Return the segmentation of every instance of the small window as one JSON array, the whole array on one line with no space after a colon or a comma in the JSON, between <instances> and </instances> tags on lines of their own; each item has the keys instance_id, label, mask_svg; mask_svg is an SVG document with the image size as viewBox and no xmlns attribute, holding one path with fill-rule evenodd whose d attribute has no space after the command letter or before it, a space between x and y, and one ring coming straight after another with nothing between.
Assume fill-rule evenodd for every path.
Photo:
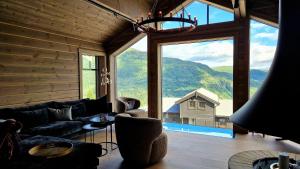
<instances>
[{"instance_id":1,"label":"small window","mask_svg":"<svg viewBox=\"0 0 300 169\"><path fill-rule=\"evenodd\" d=\"M82 56L82 88L83 96L81 97L86 98L94 99L97 97L98 93L97 88L98 90L98 76L99 72L98 65L98 58L97 56L83 55Z\"/></svg>"},{"instance_id":2,"label":"small window","mask_svg":"<svg viewBox=\"0 0 300 169\"><path fill-rule=\"evenodd\" d=\"M101 84L100 70L105 69L106 65L105 54L101 52L81 49L79 49L79 68L80 90L79 89L80 98L86 98L93 99L97 98L106 94L106 86Z\"/></svg>"},{"instance_id":3,"label":"small window","mask_svg":"<svg viewBox=\"0 0 300 169\"><path fill-rule=\"evenodd\" d=\"M188 104L188 108L191 109L195 109L196 107L196 101L189 101Z\"/></svg>"},{"instance_id":4,"label":"small window","mask_svg":"<svg viewBox=\"0 0 300 169\"><path fill-rule=\"evenodd\" d=\"M205 104L207 103L203 102L199 102L199 108L201 109L205 109Z\"/></svg>"}]
</instances>

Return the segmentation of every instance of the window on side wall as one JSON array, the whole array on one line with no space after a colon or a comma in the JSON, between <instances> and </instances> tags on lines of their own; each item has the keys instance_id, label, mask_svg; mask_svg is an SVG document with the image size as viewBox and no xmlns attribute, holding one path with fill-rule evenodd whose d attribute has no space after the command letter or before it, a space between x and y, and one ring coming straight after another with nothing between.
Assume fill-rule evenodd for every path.
<instances>
[{"instance_id":1,"label":"window on side wall","mask_svg":"<svg viewBox=\"0 0 300 169\"><path fill-rule=\"evenodd\" d=\"M188 108L191 109L196 109L196 101L190 100L192 101L188 101Z\"/></svg>"},{"instance_id":2,"label":"window on side wall","mask_svg":"<svg viewBox=\"0 0 300 169\"><path fill-rule=\"evenodd\" d=\"M102 56L96 52L90 51L92 52L81 52L79 53L80 59L80 63L79 61L80 67L80 98L84 98L95 99L105 94L105 86L101 86L100 81L101 81L100 72L101 69L106 67L105 58L106 57Z\"/></svg>"},{"instance_id":3,"label":"window on side wall","mask_svg":"<svg viewBox=\"0 0 300 169\"><path fill-rule=\"evenodd\" d=\"M199 109L205 109L205 107L206 103L202 101L201 100L198 104Z\"/></svg>"}]
</instances>

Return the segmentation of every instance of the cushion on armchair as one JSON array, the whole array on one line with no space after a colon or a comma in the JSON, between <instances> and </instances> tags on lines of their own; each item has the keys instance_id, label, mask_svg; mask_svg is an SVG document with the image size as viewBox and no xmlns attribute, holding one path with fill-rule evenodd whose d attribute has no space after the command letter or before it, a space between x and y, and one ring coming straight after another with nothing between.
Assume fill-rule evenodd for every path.
<instances>
[{"instance_id":1,"label":"cushion on armchair","mask_svg":"<svg viewBox=\"0 0 300 169\"><path fill-rule=\"evenodd\" d=\"M144 110L143 109L139 109L140 105L140 101L138 99L126 97L120 97L116 99L117 103L117 112L120 113L127 113L131 115L131 116L138 117L148 117L148 113Z\"/></svg>"}]
</instances>

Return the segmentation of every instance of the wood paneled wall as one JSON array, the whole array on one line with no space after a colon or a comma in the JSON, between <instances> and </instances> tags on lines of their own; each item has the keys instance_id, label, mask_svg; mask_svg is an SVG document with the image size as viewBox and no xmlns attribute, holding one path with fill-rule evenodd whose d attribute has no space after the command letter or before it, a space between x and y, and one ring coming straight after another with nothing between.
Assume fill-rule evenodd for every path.
<instances>
[{"instance_id":1,"label":"wood paneled wall","mask_svg":"<svg viewBox=\"0 0 300 169\"><path fill-rule=\"evenodd\" d=\"M103 52L102 44L96 42L88 41L68 36L21 26L0 21L0 107L11 107L34 104L54 100L58 101L75 99L79 99L79 82L78 49L81 48Z\"/></svg>"}]
</instances>

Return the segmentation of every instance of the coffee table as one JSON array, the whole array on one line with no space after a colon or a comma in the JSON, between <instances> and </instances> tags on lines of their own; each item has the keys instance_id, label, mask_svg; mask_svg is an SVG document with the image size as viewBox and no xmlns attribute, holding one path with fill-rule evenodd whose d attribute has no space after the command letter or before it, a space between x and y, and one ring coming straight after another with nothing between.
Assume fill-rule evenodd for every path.
<instances>
[{"instance_id":1,"label":"coffee table","mask_svg":"<svg viewBox=\"0 0 300 169\"><path fill-rule=\"evenodd\" d=\"M106 144L106 148L107 148L107 144L110 144L110 149L113 150L117 149L118 147L117 148L117 143L113 142L112 137L112 127L115 122L115 117L110 113L106 113L106 119L104 120L99 116L101 115L97 116L96 116L90 119L91 125L95 127L101 126L99 127L105 126L106 130L106 140L105 142L101 142L101 143L105 143ZM107 126L110 126L110 141L107 141ZM116 145L116 147L113 147L113 145Z\"/></svg>"},{"instance_id":2,"label":"coffee table","mask_svg":"<svg viewBox=\"0 0 300 169\"><path fill-rule=\"evenodd\" d=\"M228 164L228 168L231 169L253 169L253 166L254 162L260 159L269 158L277 158L279 153L280 152L265 150L249 150L251 151L246 151L238 153L234 155L229 159ZM293 159L299 160L300 159L300 155L298 154L289 153L289 157Z\"/></svg>"}]
</instances>

